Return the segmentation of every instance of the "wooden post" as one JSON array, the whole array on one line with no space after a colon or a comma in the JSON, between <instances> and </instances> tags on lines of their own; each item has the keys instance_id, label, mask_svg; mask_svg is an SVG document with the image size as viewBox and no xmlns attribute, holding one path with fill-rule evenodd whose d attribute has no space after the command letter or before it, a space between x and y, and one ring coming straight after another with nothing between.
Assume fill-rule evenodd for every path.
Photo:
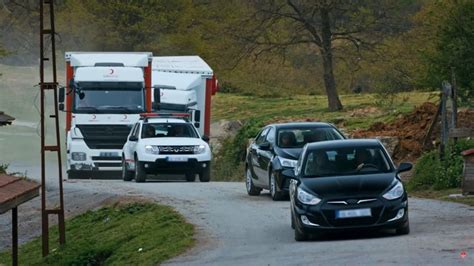
<instances>
[{"instance_id":1,"label":"wooden post","mask_svg":"<svg viewBox=\"0 0 474 266\"><path fill-rule=\"evenodd\" d=\"M455 72L455 68L453 67L451 68L452 74L452 91L451 95L452 105L452 115L451 120L452 118L452 124L453 128L457 128L457 89ZM457 141L457 138L454 138L454 143L458 142Z\"/></svg>"},{"instance_id":2,"label":"wooden post","mask_svg":"<svg viewBox=\"0 0 474 266\"><path fill-rule=\"evenodd\" d=\"M17 207L13 208L12 209L12 264L13 266L17 266L18 264L18 216Z\"/></svg>"},{"instance_id":3,"label":"wooden post","mask_svg":"<svg viewBox=\"0 0 474 266\"><path fill-rule=\"evenodd\" d=\"M449 129L448 126L446 105L448 96L451 94L451 84L447 81L443 81L442 86L441 110L441 135L440 154L440 158L444 158L445 150L448 140L448 133Z\"/></svg>"}]
</instances>

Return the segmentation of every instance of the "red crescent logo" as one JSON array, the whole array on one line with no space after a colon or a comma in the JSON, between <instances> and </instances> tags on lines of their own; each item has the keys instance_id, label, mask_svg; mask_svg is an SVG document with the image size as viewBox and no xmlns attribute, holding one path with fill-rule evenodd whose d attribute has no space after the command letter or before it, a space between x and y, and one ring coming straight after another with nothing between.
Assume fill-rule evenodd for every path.
<instances>
[{"instance_id":1,"label":"red crescent logo","mask_svg":"<svg viewBox=\"0 0 474 266\"><path fill-rule=\"evenodd\" d=\"M114 69L110 69L110 71L109 75L115 74L114 73Z\"/></svg>"}]
</instances>

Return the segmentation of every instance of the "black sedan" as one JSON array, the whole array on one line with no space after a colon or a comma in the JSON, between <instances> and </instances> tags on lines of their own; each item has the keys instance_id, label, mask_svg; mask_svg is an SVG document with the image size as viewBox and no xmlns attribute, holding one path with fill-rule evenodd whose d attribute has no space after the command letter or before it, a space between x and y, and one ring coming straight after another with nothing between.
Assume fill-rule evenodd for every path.
<instances>
[{"instance_id":1,"label":"black sedan","mask_svg":"<svg viewBox=\"0 0 474 266\"><path fill-rule=\"evenodd\" d=\"M324 232L345 229L373 228L378 229L395 229L397 234L409 234L408 203L408 197L398 173L412 169L412 165L408 163L403 163L396 169L389 155L381 143L377 140L361 140L329 141L309 144L305 146L294 170L285 170L285 174L292 177L290 186L291 216L291 223L295 233L295 240L300 241L305 240L311 235L316 237Z\"/></svg>"},{"instance_id":2,"label":"black sedan","mask_svg":"<svg viewBox=\"0 0 474 266\"><path fill-rule=\"evenodd\" d=\"M269 189L273 200L280 200L288 195L289 182L289 178L282 174L283 169L292 169L295 165L303 147L307 143L323 141L345 139L344 135L337 130L333 125L327 123L306 122L302 123L271 124L263 128L249 146L247 151L246 164L246 188L249 195L254 196L259 195L262 189Z\"/></svg>"}]
</instances>

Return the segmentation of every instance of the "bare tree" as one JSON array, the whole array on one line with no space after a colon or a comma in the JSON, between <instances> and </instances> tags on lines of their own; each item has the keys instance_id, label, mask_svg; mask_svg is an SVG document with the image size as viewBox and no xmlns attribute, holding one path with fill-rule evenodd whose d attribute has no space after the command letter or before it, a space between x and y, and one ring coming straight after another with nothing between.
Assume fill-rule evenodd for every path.
<instances>
[{"instance_id":1,"label":"bare tree","mask_svg":"<svg viewBox=\"0 0 474 266\"><path fill-rule=\"evenodd\" d=\"M233 34L248 44L246 52L257 56L266 52L283 51L292 45L306 45L315 46L322 60L323 78L328 99L328 105L330 112L343 109L338 93L334 73L334 56L338 51L344 57L344 51L351 49L359 53L364 49L370 49L382 40L383 36L398 32L401 26L399 17L391 16L391 12L398 15L397 11L400 4L395 1L383 0L379 1L361 0L253 0L250 4L255 12L244 21L247 25L253 25L245 32L235 30Z\"/></svg>"}]
</instances>

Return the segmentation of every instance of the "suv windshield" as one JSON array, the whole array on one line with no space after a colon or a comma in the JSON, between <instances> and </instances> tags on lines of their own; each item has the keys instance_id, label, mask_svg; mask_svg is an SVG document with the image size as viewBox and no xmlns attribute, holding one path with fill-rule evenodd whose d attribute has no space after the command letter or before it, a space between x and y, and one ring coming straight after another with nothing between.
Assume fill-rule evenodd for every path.
<instances>
[{"instance_id":1,"label":"suv windshield","mask_svg":"<svg viewBox=\"0 0 474 266\"><path fill-rule=\"evenodd\" d=\"M143 87L141 83L137 82L83 82L78 85L80 93L84 96L82 99L76 94L74 98L74 102L73 111L76 113L106 113L110 114L119 113L137 113L144 112L144 98Z\"/></svg>"},{"instance_id":2,"label":"suv windshield","mask_svg":"<svg viewBox=\"0 0 474 266\"><path fill-rule=\"evenodd\" d=\"M278 130L277 135L277 146L281 148L302 148L305 144L313 142L323 141L330 140L337 140L345 138L337 131L333 128L329 127L318 127L314 128L285 128Z\"/></svg>"},{"instance_id":3,"label":"suv windshield","mask_svg":"<svg viewBox=\"0 0 474 266\"><path fill-rule=\"evenodd\" d=\"M169 137L176 137L195 138L199 138L195 130L191 124L183 123L147 123L143 125L142 138L146 138Z\"/></svg>"},{"instance_id":4,"label":"suv windshield","mask_svg":"<svg viewBox=\"0 0 474 266\"><path fill-rule=\"evenodd\" d=\"M314 150L309 152L305 159L303 176L308 177L334 176L349 175L373 174L378 173L390 172L392 168L390 163L382 149L379 147L359 147L355 148L345 148L321 150Z\"/></svg>"}]
</instances>

